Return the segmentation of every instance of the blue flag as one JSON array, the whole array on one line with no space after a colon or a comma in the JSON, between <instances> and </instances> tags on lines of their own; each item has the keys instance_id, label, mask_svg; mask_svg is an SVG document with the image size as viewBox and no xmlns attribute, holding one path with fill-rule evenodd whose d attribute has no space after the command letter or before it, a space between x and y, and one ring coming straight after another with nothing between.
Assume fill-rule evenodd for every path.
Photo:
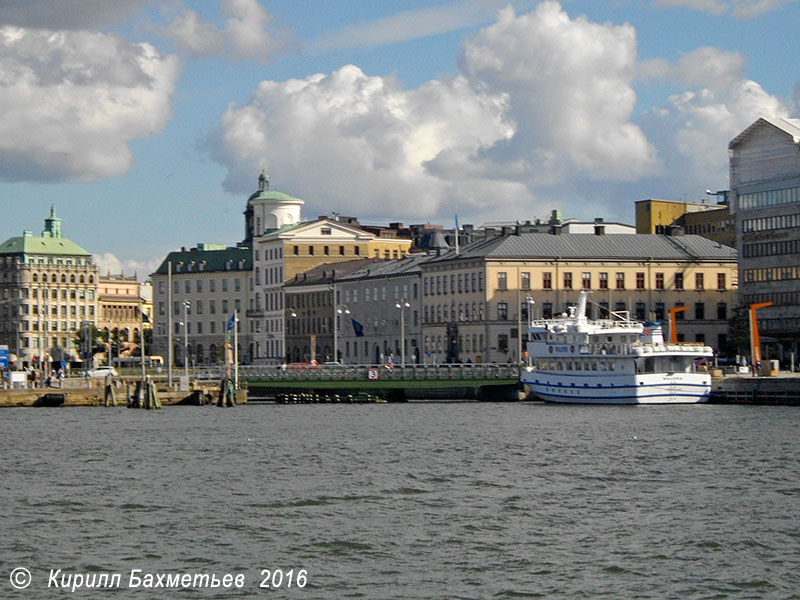
<instances>
[{"instance_id":1,"label":"blue flag","mask_svg":"<svg viewBox=\"0 0 800 600\"><path fill-rule=\"evenodd\" d=\"M363 337L364 335L364 329L363 325L354 319L352 319L352 323L356 337Z\"/></svg>"},{"instance_id":2,"label":"blue flag","mask_svg":"<svg viewBox=\"0 0 800 600\"><path fill-rule=\"evenodd\" d=\"M235 312L229 319L227 323L226 330L226 332L232 331L235 327L236 317Z\"/></svg>"}]
</instances>

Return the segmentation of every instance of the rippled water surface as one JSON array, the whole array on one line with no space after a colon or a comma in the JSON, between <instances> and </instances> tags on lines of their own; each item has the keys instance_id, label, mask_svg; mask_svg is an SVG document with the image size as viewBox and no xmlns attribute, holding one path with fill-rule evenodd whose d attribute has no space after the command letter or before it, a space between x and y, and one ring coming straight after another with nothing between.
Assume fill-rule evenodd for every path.
<instances>
[{"instance_id":1,"label":"rippled water surface","mask_svg":"<svg viewBox=\"0 0 800 600\"><path fill-rule=\"evenodd\" d=\"M197 597L376 598L800 598L800 408L727 406L599 407L466 403L430 404L178 407L152 412L116 408L6 409L0 411L1 474L0 551L0 597L36 598L63 595L63 590L47 589L49 568L73 572L244 573L247 583L239 590L112 590L76 592L73 597L193 598ZM307 569L306 588L259 589L263 568ZM8 574L19 565L31 570L33 582L26 591L13 591Z\"/></svg>"}]
</instances>

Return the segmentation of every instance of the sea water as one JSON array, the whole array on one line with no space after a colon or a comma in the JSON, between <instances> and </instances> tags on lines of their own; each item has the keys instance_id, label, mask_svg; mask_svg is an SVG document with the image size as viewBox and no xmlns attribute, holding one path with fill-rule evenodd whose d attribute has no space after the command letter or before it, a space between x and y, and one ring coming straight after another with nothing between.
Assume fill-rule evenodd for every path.
<instances>
[{"instance_id":1,"label":"sea water","mask_svg":"<svg viewBox=\"0 0 800 600\"><path fill-rule=\"evenodd\" d=\"M467 598L800 598L800 412L797 408L711 405L626 407L557 406L534 403L424 403L363 405L249 405L226 409L214 407L171 407L157 412L111 408L10 409L0 410L0 474L0 597L56 598L72 585L72 597L201 598ZM217 577L195 586L198 573Z\"/></svg>"}]
</instances>

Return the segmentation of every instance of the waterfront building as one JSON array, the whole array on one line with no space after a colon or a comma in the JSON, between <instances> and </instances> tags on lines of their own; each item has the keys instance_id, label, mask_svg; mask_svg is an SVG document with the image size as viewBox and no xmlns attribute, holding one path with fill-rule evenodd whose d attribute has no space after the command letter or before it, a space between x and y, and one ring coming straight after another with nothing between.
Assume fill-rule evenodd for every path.
<instances>
[{"instance_id":1,"label":"waterfront building","mask_svg":"<svg viewBox=\"0 0 800 600\"><path fill-rule=\"evenodd\" d=\"M149 318L141 318L142 313L147 315L146 298L142 294L152 290L150 286L138 283L136 275L110 274L98 276L98 309L97 326L109 346L108 362L112 365L115 358L134 356L138 349L142 325L149 329ZM152 297L150 297L150 306L152 306Z\"/></svg>"},{"instance_id":2,"label":"waterfront building","mask_svg":"<svg viewBox=\"0 0 800 600\"><path fill-rule=\"evenodd\" d=\"M247 318L245 312L250 293L249 284L252 268L252 254L249 247L230 247L212 244L200 244L192 248L169 253L156 271L152 274L154 326L152 350L147 353L169 358L170 326L172 330L172 359L174 364L184 365L188 354L190 366L224 363L227 324L236 311L239 318L238 357L243 364L252 360L247 353L250 339L247 333Z\"/></svg>"},{"instance_id":3,"label":"waterfront building","mask_svg":"<svg viewBox=\"0 0 800 600\"><path fill-rule=\"evenodd\" d=\"M761 338L775 340L768 344L764 355L784 359L787 352L797 353L800 327L800 267L800 119L759 118L729 143L730 162L731 210L735 214L739 257L740 300L745 307L754 303L771 302L772 306L759 309L757 313Z\"/></svg>"},{"instance_id":4,"label":"waterfront building","mask_svg":"<svg viewBox=\"0 0 800 600\"><path fill-rule=\"evenodd\" d=\"M457 255L453 250L421 263L423 351L441 362L518 362L524 349L520 332L525 333L529 318L550 318L576 303L580 289L593 290L589 305L589 317L607 317L610 311L627 311L634 319L666 321L669 308L688 306L688 311L677 314L677 335L679 340L701 342L719 349L726 345L727 320L736 302L737 271L735 250L696 235L679 236L610 234L601 235L522 233L515 232L467 245Z\"/></svg>"},{"instance_id":5,"label":"waterfront building","mask_svg":"<svg viewBox=\"0 0 800 600\"><path fill-rule=\"evenodd\" d=\"M285 349L286 362L333 362L342 359L342 347L337 345L346 328L350 327L349 307L341 301L341 293L335 288L342 277L368 264L380 264L376 258L363 259L320 265L302 273L298 273L289 281L285 283L284 294L286 306Z\"/></svg>"},{"instance_id":6,"label":"waterfront building","mask_svg":"<svg viewBox=\"0 0 800 600\"><path fill-rule=\"evenodd\" d=\"M81 359L78 339L83 326L96 324L97 317L98 272L90 253L62 235L62 220L56 216L55 206L51 208L41 236L35 237L30 230L24 231L22 236L10 238L0 245L0 281L3 285L0 300L0 344L8 346L18 368L32 366L48 369L58 366L61 361L76 362Z\"/></svg>"},{"instance_id":7,"label":"waterfront building","mask_svg":"<svg viewBox=\"0 0 800 600\"><path fill-rule=\"evenodd\" d=\"M301 222L302 200L270 189L269 179L263 171L258 180L258 190L249 198L246 213L246 240L252 240L253 269L251 286L252 294L249 299L247 309L249 343L248 352L254 362L278 364L286 359L285 326L289 308L284 299L284 283L292 279L296 274L305 272L321 264L329 264L371 258L386 260L397 259L409 251L412 240L378 236L336 218L321 217L312 221Z\"/></svg>"},{"instance_id":8,"label":"waterfront building","mask_svg":"<svg viewBox=\"0 0 800 600\"><path fill-rule=\"evenodd\" d=\"M726 189L713 193L717 198L717 203L705 203L681 202L656 199L641 200L635 203L636 233L643 234L668 234L673 228L682 227L685 233L701 235L721 244L736 247L735 221L728 205L729 193Z\"/></svg>"},{"instance_id":9,"label":"waterfront building","mask_svg":"<svg viewBox=\"0 0 800 600\"><path fill-rule=\"evenodd\" d=\"M430 254L415 253L400 259L367 264L352 273L343 276L335 282L336 314L340 320L337 327L340 362L352 364L386 364L390 358L394 365L400 365L403 361L407 365L434 362L434 357L424 357L421 342L422 327L421 314L421 270L420 265L431 258Z\"/></svg>"}]
</instances>

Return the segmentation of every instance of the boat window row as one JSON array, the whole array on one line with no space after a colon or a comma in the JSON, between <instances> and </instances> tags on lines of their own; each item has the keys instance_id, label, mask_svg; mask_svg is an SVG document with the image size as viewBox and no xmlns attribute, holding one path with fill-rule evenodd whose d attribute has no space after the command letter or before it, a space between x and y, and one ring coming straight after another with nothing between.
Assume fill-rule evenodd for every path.
<instances>
[{"instance_id":1,"label":"boat window row","mask_svg":"<svg viewBox=\"0 0 800 600\"><path fill-rule=\"evenodd\" d=\"M537 359L533 361L532 366L539 370L560 371L593 372L613 372L617 370L615 361L609 360L594 360L590 359L578 360Z\"/></svg>"}]
</instances>

